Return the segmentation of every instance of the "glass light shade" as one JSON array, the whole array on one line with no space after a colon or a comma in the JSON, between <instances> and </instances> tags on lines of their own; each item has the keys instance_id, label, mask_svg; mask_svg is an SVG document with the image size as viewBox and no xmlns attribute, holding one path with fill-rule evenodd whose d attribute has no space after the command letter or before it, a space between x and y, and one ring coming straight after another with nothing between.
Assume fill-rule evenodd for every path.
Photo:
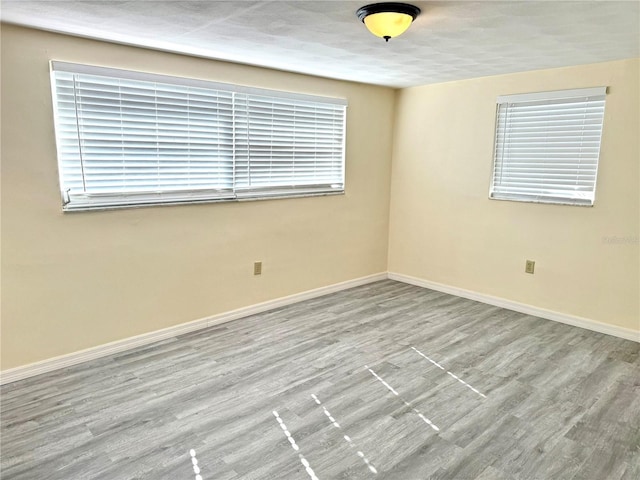
<instances>
[{"instance_id":1,"label":"glass light shade","mask_svg":"<svg viewBox=\"0 0 640 480\"><path fill-rule=\"evenodd\" d=\"M382 12L368 15L364 18L364 22L369 31L376 36L387 39L399 36L401 34L407 30L413 21L413 17L407 14L394 12Z\"/></svg>"}]
</instances>

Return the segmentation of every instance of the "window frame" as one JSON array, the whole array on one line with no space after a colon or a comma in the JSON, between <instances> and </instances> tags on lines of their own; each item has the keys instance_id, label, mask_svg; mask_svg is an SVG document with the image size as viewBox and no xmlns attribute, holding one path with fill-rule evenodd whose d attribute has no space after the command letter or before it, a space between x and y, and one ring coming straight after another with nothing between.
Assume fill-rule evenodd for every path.
<instances>
[{"instance_id":1,"label":"window frame","mask_svg":"<svg viewBox=\"0 0 640 480\"><path fill-rule=\"evenodd\" d=\"M595 203L597 177L601 156L602 135L604 131L606 99L609 87L592 87L584 88L497 96L496 113L491 174L489 190L489 199L494 200L566 205L592 207ZM510 106L514 105L524 109L528 107L541 109L540 107L559 110L563 102L573 103L582 99L586 109L598 102L602 102L600 122L592 125L583 123L581 133L564 134L570 143L580 143L580 150L588 134L584 132L586 125L599 127L597 142L597 147L591 147L595 152L595 166L591 169L593 178L590 189L580 196L576 187L572 196L570 188L553 188L553 184L543 182L557 179L558 173L551 168L535 174L529 173L527 179L538 182L537 191L526 193L522 191L509 193L499 189L507 190L512 183L504 182L506 186L496 184L497 171L504 168L504 164L514 160L505 160L505 138L510 127L507 119L503 122L505 127L501 128L501 106L508 105L505 117L508 113ZM533 139L541 142L534 147L552 148L556 146L548 141L559 134L559 126L552 129L547 126L544 137L537 131ZM583 176L589 168L580 169L580 162L573 159L571 165L575 170L574 176L576 183L582 173ZM528 170L538 167L544 166L545 160L538 160L526 164L524 168ZM545 120L550 123L563 114L558 112L555 117L547 112ZM576 128L580 125L577 121L570 126ZM535 175L547 177L537 181ZM515 141L509 144L511 148L519 142ZM502 134L502 144L498 144ZM516 175L521 179L523 174ZM537 103L538 107L532 106ZM512 163L510 168L514 168Z\"/></svg>"},{"instance_id":2,"label":"window frame","mask_svg":"<svg viewBox=\"0 0 640 480\"><path fill-rule=\"evenodd\" d=\"M58 172L63 211L67 212L184 204L246 201L345 194L347 120L346 115L348 104L347 99L244 86L199 79L59 61L50 61L50 74ZM232 94L233 100L231 118L232 132L232 186L230 191L213 187L208 189L160 190L145 193L126 191L118 193L87 193L85 184L83 193L75 193L72 201L63 169L63 161L79 163L82 170L82 135L80 125L74 126L78 142L79 160L70 160L62 152L61 122L56 87L56 71L74 75L90 75L137 82L145 82L189 88L204 89ZM260 98L275 105L285 104L293 126L279 126L276 120L271 121L272 140L278 133L289 132L290 145L285 144L286 153L283 163L288 179L299 182L284 185L277 181L272 185L238 187L236 160L236 124L240 115L236 110L236 97L241 106L243 101L247 104L244 114L248 122L257 120L249 114L249 99ZM325 112L331 112L335 121L328 140L321 135L317 136L310 155L316 160L298 159L298 164L304 161L312 163L312 180L301 181L300 173L296 175L295 168L297 156L293 145L299 140L296 131L296 119L312 119L312 129L319 130L324 124L319 120ZM329 176L335 182L312 183L320 167L331 165ZM251 171L251 140L247 136L245 165ZM332 146L330 160L318 160L323 147ZM315 113L296 113L295 108L304 111L316 105ZM78 116L78 100L74 97L73 102ZM82 171L83 185L86 177ZM156 108L160 105L156 97ZM247 135L251 135L247 124ZM124 161L132 161L130 157Z\"/></svg>"}]
</instances>

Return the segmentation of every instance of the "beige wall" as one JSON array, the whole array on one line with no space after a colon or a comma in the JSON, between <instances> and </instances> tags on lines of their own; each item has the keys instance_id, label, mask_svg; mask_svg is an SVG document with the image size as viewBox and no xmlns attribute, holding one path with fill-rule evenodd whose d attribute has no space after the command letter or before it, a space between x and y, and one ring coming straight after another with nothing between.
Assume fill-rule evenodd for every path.
<instances>
[{"instance_id":1,"label":"beige wall","mask_svg":"<svg viewBox=\"0 0 640 480\"><path fill-rule=\"evenodd\" d=\"M639 59L484 78L406 89L401 91L318 78L115 45L2 25L1 89L2 369L7 369L295 293L388 270L402 274L586 318L639 331L639 218ZM256 202L174 206L62 214L59 195L48 69L50 59L107 66L338 97L348 98L346 195ZM492 201L487 199L491 169L496 95L591 86L609 85L596 204L593 208ZM536 260L535 276L523 273L525 259ZM253 260L265 262L261 278L252 275ZM391 198L389 186L392 154Z\"/></svg>"},{"instance_id":2,"label":"beige wall","mask_svg":"<svg viewBox=\"0 0 640 480\"><path fill-rule=\"evenodd\" d=\"M390 219L389 271L502 298L629 329L640 330L639 236L640 204L639 171L640 156L639 145L639 59L491 77L405 89L397 93ZM496 99L498 95L592 86L610 86L607 99L595 204L593 208L497 201L487 199L491 172ZM536 260L535 275L524 274L525 259ZM607 243L607 237L627 238L626 242Z\"/></svg>"},{"instance_id":3,"label":"beige wall","mask_svg":"<svg viewBox=\"0 0 640 480\"><path fill-rule=\"evenodd\" d=\"M310 77L92 41L3 25L1 66L2 94L2 370L318 287L386 271L394 90ZM63 214L59 197L48 65L51 59L183 76L348 99L346 195L238 203L174 206ZM253 260L263 260L263 275L255 278L252 273Z\"/></svg>"}]
</instances>

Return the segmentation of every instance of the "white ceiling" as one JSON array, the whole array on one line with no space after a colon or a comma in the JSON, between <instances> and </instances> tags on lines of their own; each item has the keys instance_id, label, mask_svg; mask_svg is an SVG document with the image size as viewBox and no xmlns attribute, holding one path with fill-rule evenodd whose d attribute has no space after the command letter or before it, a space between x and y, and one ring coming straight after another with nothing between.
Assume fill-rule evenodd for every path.
<instances>
[{"instance_id":1,"label":"white ceiling","mask_svg":"<svg viewBox=\"0 0 640 480\"><path fill-rule=\"evenodd\" d=\"M402 87L529 70L591 63L640 56L640 1L474 1L410 2L422 8L422 13L407 32L387 43L370 34L355 16L355 11L368 1L299 1L133 0L2 0L1 19L6 22L93 38L328 77L396 87Z\"/></svg>"}]
</instances>

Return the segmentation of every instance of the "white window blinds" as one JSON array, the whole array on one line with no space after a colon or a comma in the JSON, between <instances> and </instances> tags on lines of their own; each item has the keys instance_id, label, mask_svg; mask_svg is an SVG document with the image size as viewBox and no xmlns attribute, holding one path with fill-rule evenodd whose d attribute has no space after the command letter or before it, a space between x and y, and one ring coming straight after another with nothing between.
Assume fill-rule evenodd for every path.
<instances>
[{"instance_id":1,"label":"white window blinds","mask_svg":"<svg viewBox=\"0 0 640 480\"><path fill-rule=\"evenodd\" d=\"M489 197L496 199L583 205L594 205L596 179L604 114L606 87L504 96L498 98L493 175Z\"/></svg>"},{"instance_id":2,"label":"white window blinds","mask_svg":"<svg viewBox=\"0 0 640 480\"><path fill-rule=\"evenodd\" d=\"M163 203L174 203L342 192L344 188L344 153L346 104L344 100L241 87L210 82L58 62L52 62L52 79L60 180L65 210L97 208Z\"/></svg>"},{"instance_id":3,"label":"white window blinds","mask_svg":"<svg viewBox=\"0 0 640 480\"><path fill-rule=\"evenodd\" d=\"M253 94L237 94L235 100L236 191L238 195L251 195L282 194L292 190L307 192L324 191L342 187L343 170L344 110L333 105L324 105L309 101L285 99Z\"/></svg>"}]
</instances>

